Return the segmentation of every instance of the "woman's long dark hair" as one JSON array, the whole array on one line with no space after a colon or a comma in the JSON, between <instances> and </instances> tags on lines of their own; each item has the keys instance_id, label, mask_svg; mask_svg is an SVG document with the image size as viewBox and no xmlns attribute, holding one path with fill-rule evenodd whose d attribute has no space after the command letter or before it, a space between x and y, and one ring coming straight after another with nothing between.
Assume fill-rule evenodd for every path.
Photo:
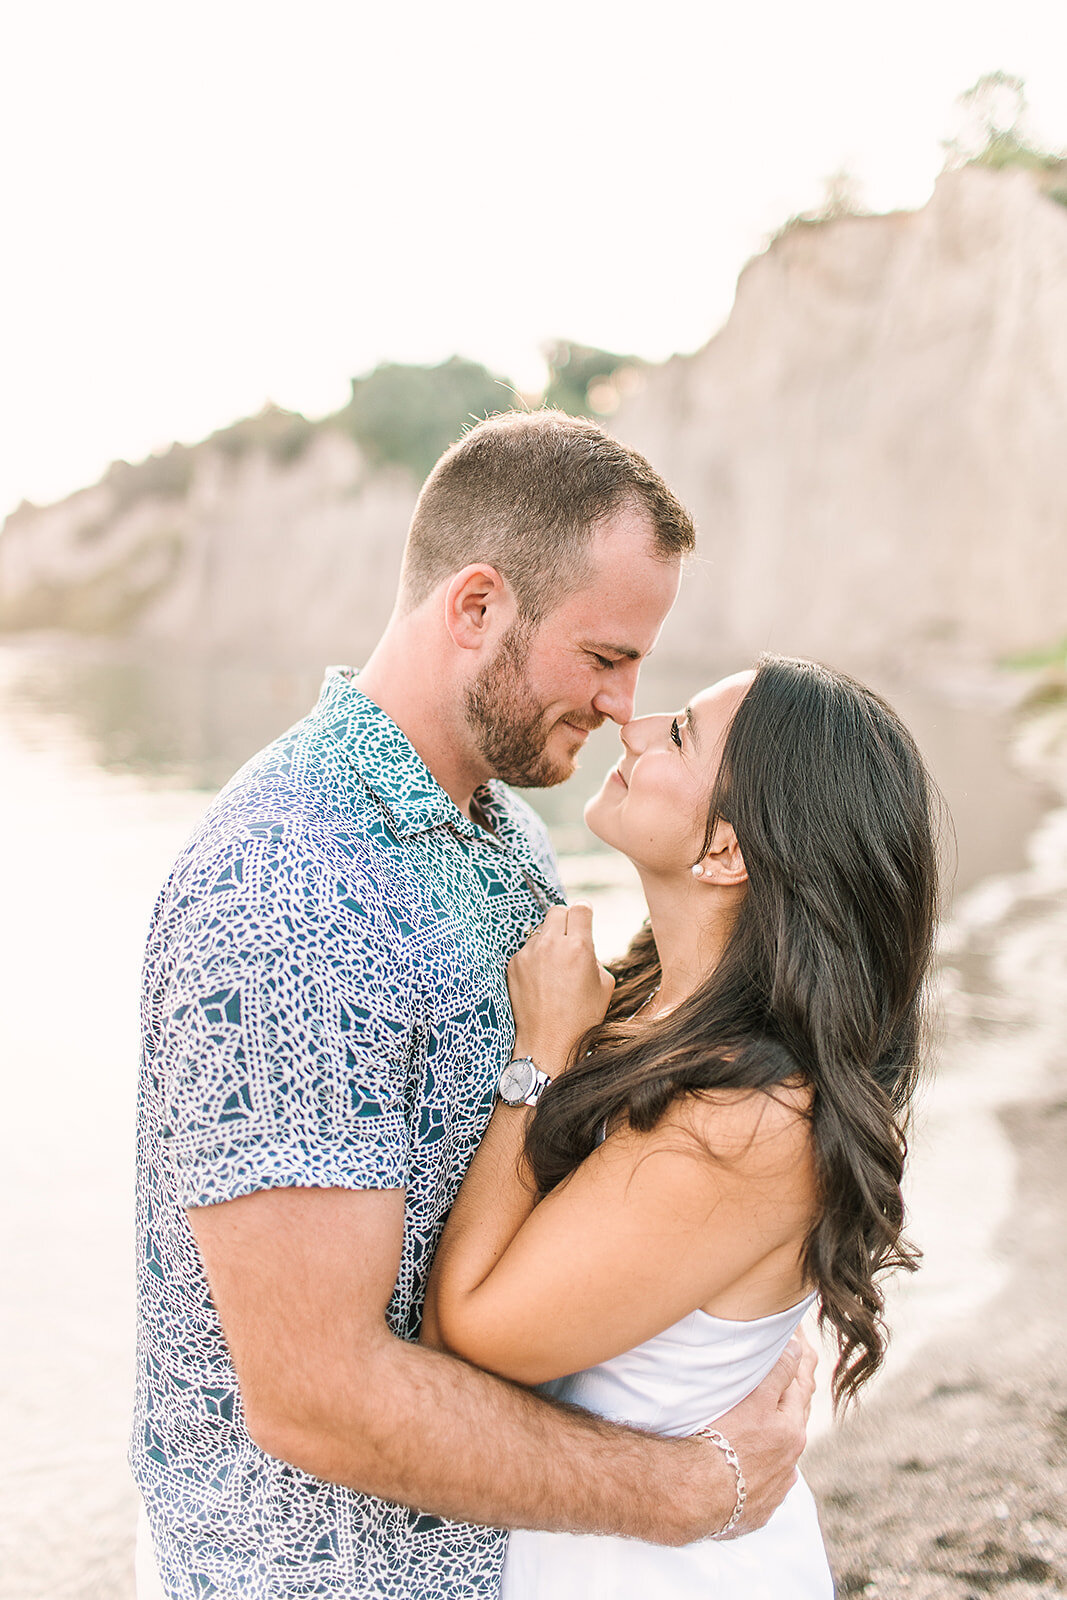
<instances>
[{"instance_id":1,"label":"woman's long dark hair","mask_svg":"<svg viewBox=\"0 0 1067 1600\"><path fill-rule=\"evenodd\" d=\"M809 1118L818 1188L816 1217L806 1239L802 1267L821 1298L820 1320L834 1326L840 1353L833 1380L834 1402L850 1399L882 1362L885 1344L880 1274L893 1267L916 1268L919 1253L903 1238L902 1176L907 1111L919 1068L924 980L930 961L937 906L937 859L932 816L932 786L914 742L888 704L851 678L811 662L765 656L731 722L709 808L705 849L718 818L733 824L747 868L748 885L725 951L702 985L672 1013L654 1021L629 1020L660 983L659 956L647 922L613 970L617 985L606 1020L580 1042L574 1067L545 1090L527 1135L526 1154L542 1194L553 1188L593 1151L601 1126L623 1119L642 1132L653 1128L677 1098L701 1090L743 1089L774 1094L776 1086L803 1079L811 1095Z\"/></svg>"}]
</instances>

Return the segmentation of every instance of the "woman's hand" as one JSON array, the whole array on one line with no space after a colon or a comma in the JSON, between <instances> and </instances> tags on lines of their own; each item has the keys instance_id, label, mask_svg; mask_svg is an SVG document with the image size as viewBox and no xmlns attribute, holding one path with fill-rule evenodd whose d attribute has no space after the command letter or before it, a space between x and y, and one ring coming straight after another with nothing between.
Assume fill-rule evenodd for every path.
<instances>
[{"instance_id":1,"label":"woman's hand","mask_svg":"<svg viewBox=\"0 0 1067 1600\"><path fill-rule=\"evenodd\" d=\"M546 1073L553 1077L567 1067L574 1046L586 1031L604 1019L614 987L614 979L597 961L592 939L592 908L583 902L567 907L551 907L542 923L508 964L507 979L516 1028L515 1055L530 1055Z\"/></svg>"}]
</instances>

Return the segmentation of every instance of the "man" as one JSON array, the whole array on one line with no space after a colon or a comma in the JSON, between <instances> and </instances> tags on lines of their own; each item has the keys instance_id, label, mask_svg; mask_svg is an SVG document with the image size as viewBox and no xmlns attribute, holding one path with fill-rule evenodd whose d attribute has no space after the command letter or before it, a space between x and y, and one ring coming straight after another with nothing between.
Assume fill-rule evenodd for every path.
<instances>
[{"instance_id":1,"label":"man","mask_svg":"<svg viewBox=\"0 0 1067 1600\"><path fill-rule=\"evenodd\" d=\"M736 1477L720 1452L703 1441L659 1439L568 1411L416 1343L423 1286L439 1230L488 1117L513 1038L504 966L561 890L543 827L502 782L547 786L566 779L591 728L631 718L637 674L677 593L681 558L695 542L690 519L645 461L586 422L543 411L488 419L445 454L423 488L410 530L396 611L363 673L331 672L315 711L245 768L215 802L161 894L146 955L139 1147L140 1373L132 1462L146 1502L165 1595L449 1600L496 1593L506 1527L606 1531L677 1544L717 1531L735 1509ZM811 1385L793 1353L759 1391L719 1425L738 1449L748 1482L747 1528L765 1520L792 1480Z\"/></svg>"}]
</instances>

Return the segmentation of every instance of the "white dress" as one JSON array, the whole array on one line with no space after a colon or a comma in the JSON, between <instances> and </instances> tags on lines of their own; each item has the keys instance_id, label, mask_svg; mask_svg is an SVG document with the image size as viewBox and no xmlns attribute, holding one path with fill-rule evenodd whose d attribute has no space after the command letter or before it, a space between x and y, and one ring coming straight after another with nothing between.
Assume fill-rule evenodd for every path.
<instances>
[{"instance_id":1,"label":"white dress","mask_svg":"<svg viewBox=\"0 0 1067 1600\"><path fill-rule=\"evenodd\" d=\"M519 1531L510 1534L500 1600L730 1600L832 1600L834 1590L811 1491L801 1478L763 1528L735 1540L701 1542L676 1549L616 1537ZM752 1390L769 1373L811 1303L814 1297L775 1315L744 1322L721 1319L698 1310L640 1346L594 1367L543 1386L542 1391L602 1416L670 1436L688 1435L714 1422Z\"/></svg>"}]
</instances>

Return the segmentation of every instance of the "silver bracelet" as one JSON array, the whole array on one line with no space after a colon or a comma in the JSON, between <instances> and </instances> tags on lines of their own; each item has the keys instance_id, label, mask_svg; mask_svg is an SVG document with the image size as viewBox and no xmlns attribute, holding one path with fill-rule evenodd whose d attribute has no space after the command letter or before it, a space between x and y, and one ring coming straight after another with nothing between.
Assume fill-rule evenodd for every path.
<instances>
[{"instance_id":1,"label":"silver bracelet","mask_svg":"<svg viewBox=\"0 0 1067 1600\"><path fill-rule=\"evenodd\" d=\"M695 1437L707 1438L722 1451L727 1461L734 1471L736 1482L736 1500L731 1516L722 1528L708 1537L717 1540L722 1539L736 1527L743 1513L747 1497L747 1487L739 1459L735 1449L720 1431L709 1427L697 1431Z\"/></svg>"}]
</instances>

